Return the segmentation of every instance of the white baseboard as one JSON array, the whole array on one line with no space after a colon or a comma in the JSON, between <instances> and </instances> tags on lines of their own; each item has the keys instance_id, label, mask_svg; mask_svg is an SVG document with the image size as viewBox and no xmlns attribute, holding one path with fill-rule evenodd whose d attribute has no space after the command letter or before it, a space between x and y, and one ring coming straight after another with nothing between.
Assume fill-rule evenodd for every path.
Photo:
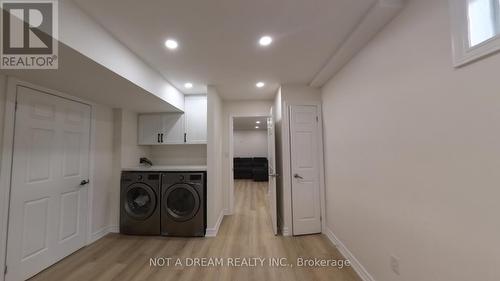
<instances>
[{"instance_id":1,"label":"white baseboard","mask_svg":"<svg viewBox=\"0 0 500 281\"><path fill-rule=\"evenodd\" d=\"M117 226L107 226L93 233L92 234L88 243L87 243L88 245L93 243L98 240L110 233L118 233L119 231L119 227Z\"/></svg>"},{"instance_id":2,"label":"white baseboard","mask_svg":"<svg viewBox=\"0 0 500 281\"><path fill-rule=\"evenodd\" d=\"M335 235L329 228L325 228L323 232L327 237L336 247L343 256L350 261L351 265L354 270L359 276L363 281L376 281L372 276L350 251Z\"/></svg>"},{"instance_id":3,"label":"white baseboard","mask_svg":"<svg viewBox=\"0 0 500 281\"><path fill-rule=\"evenodd\" d=\"M281 230L281 234L284 236L291 236L291 232L290 234L288 227L282 227Z\"/></svg>"},{"instance_id":4,"label":"white baseboard","mask_svg":"<svg viewBox=\"0 0 500 281\"><path fill-rule=\"evenodd\" d=\"M217 234L220 226L222 222L224 215L229 212L227 211L229 210L225 209L220 212L218 219L214 228L208 228L207 227L205 236L208 237L215 237Z\"/></svg>"},{"instance_id":5,"label":"white baseboard","mask_svg":"<svg viewBox=\"0 0 500 281\"><path fill-rule=\"evenodd\" d=\"M111 233L120 233L119 226L113 225L115 226L108 226L108 232Z\"/></svg>"}]
</instances>

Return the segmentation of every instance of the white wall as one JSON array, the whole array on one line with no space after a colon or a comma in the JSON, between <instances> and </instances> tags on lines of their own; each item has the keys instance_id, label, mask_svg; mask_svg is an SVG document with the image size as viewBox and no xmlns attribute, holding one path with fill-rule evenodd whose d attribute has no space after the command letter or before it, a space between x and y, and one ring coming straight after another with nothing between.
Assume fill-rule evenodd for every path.
<instances>
[{"instance_id":1,"label":"white wall","mask_svg":"<svg viewBox=\"0 0 500 281\"><path fill-rule=\"evenodd\" d=\"M0 226L2 226L0 233L0 250L0 266L5 264L6 250L6 246L4 243L5 238L7 234L3 226L6 225L7 217L6 209L5 205L8 201L6 194L2 190L0 185L0 194L1 192L0 200L1 204L0 209ZM6 99L6 78L4 75L0 75L0 159L2 159L3 138L4 124L5 113ZM0 281L4 281L4 275L0 274ZM0 162L0 172L1 170L1 161Z\"/></svg>"},{"instance_id":2,"label":"white wall","mask_svg":"<svg viewBox=\"0 0 500 281\"><path fill-rule=\"evenodd\" d=\"M230 140L229 121L232 116L269 116L272 105L272 101L224 101L223 108L222 132L223 150L224 155L222 169L222 182L224 189L225 198L224 199L224 207L229 210L230 194L229 189L231 176L230 169L230 165L233 160L229 158L229 138Z\"/></svg>"},{"instance_id":3,"label":"white wall","mask_svg":"<svg viewBox=\"0 0 500 281\"><path fill-rule=\"evenodd\" d=\"M91 213L92 219L92 226L91 233L96 234L102 232L110 225L109 214L111 210L113 179L112 171L113 159L113 110L106 106L96 105L94 109L95 116L92 117L95 119L95 138L93 154L94 154L93 173L93 180L92 207Z\"/></svg>"},{"instance_id":4,"label":"white wall","mask_svg":"<svg viewBox=\"0 0 500 281\"><path fill-rule=\"evenodd\" d=\"M2 147L3 143L3 132L5 113L6 92L6 86L7 88L6 81L6 76L2 75L0 75L0 148ZM1 148L0 151L0 158L1 160L2 153ZM1 161L0 164L1 166Z\"/></svg>"},{"instance_id":5,"label":"white wall","mask_svg":"<svg viewBox=\"0 0 500 281\"><path fill-rule=\"evenodd\" d=\"M165 145L151 146L151 159L154 165L207 165L207 145L203 144L196 145Z\"/></svg>"},{"instance_id":6,"label":"white wall","mask_svg":"<svg viewBox=\"0 0 500 281\"><path fill-rule=\"evenodd\" d=\"M325 86L323 92L326 159L328 197L327 225L378 281L467 280L497 281L500 275L500 203L500 81L499 77L500 54L494 55L459 69L452 68L448 0L410 0L400 15L389 25L333 79ZM389 267L389 255L399 256L401 277L394 276Z\"/></svg>"},{"instance_id":7,"label":"white wall","mask_svg":"<svg viewBox=\"0 0 500 281\"><path fill-rule=\"evenodd\" d=\"M267 131L263 130L234 130L233 135L233 151L234 157L263 157L267 158Z\"/></svg>"},{"instance_id":8,"label":"white wall","mask_svg":"<svg viewBox=\"0 0 500 281\"><path fill-rule=\"evenodd\" d=\"M151 158L151 146L138 146L138 114L127 110L121 110L122 114L121 124L121 145L122 149L121 168L134 167L138 166L140 162L140 158L143 157Z\"/></svg>"},{"instance_id":9,"label":"white wall","mask_svg":"<svg viewBox=\"0 0 500 281\"><path fill-rule=\"evenodd\" d=\"M289 129L289 120L288 111L290 105L314 105L321 106L321 97L319 89L305 85L284 84L278 91L274 103L276 109L276 113L273 117L275 122L276 132L276 172L282 176L277 179L278 210L279 224L284 235L290 235L293 233L292 224L291 178L291 169Z\"/></svg>"},{"instance_id":10,"label":"white wall","mask_svg":"<svg viewBox=\"0 0 500 281\"><path fill-rule=\"evenodd\" d=\"M224 196L224 189L222 185L222 130L223 119L222 110L222 102L214 86L208 86L207 103L208 110L207 115L207 187L207 206L207 228L213 231L217 229L219 219L223 214L224 208L224 204L223 200Z\"/></svg>"},{"instance_id":11,"label":"white wall","mask_svg":"<svg viewBox=\"0 0 500 281\"><path fill-rule=\"evenodd\" d=\"M123 168L135 167L139 165L139 158L144 157L151 158L151 150L149 146L141 146L137 145L138 132L137 128L138 120L138 115L137 113L122 109L113 109L113 117L114 121L113 128L113 140L112 181L113 185L110 194L110 209L109 213L110 229L117 230L119 225L120 185L121 172Z\"/></svg>"},{"instance_id":12,"label":"white wall","mask_svg":"<svg viewBox=\"0 0 500 281\"><path fill-rule=\"evenodd\" d=\"M281 86L275 95L275 99L273 105L273 119L275 130L275 153L276 165L275 169L276 173L281 176L276 177L277 209L277 213L278 227L282 233L289 231L283 231L284 225L284 211L283 178L283 160L282 125L283 114L282 109L283 104L281 90Z\"/></svg>"}]
</instances>

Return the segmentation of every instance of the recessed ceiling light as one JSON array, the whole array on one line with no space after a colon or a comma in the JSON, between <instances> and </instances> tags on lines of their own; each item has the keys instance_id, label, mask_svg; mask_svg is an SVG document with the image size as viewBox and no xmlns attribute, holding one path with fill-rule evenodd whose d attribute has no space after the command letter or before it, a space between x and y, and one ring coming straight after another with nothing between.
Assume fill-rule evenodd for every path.
<instances>
[{"instance_id":1,"label":"recessed ceiling light","mask_svg":"<svg viewBox=\"0 0 500 281\"><path fill-rule=\"evenodd\" d=\"M188 82L184 84L184 87L188 89L189 89L193 88L193 84L189 82Z\"/></svg>"},{"instance_id":2,"label":"recessed ceiling light","mask_svg":"<svg viewBox=\"0 0 500 281\"><path fill-rule=\"evenodd\" d=\"M256 87L261 88L265 86L265 83L263 82L258 82L257 84L256 82Z\"/></svg>"},{"instance_id":3,"label":"recessed ceiling light","mask_svg":"<svg viewBox=\"0 0 500 281\"><path fill-rule=\"evenodd\" d=\"M260 121L256 121L256 124L260 124L261 122Z\"/></svg>"},{"instance_id":4,"label":"recessed ceiling light","mask_svg":"<svg viewBox=\"0 0 500 281\"><path fill-rule=\"evenodd\" d=\"M259 126L255 126L255 129L259 129Z\"/></svg>"},{"instance_id":5,"label":"recessed ceiling light","mask_svg":"<svg viewBox=\"0 0 500 281\"><path fill-rule=\"evenodd\" d=\"M273 41L272 37L268 36L264 36L259 39L259 44L262 46L269 46L272 42Z\"/></svg>"},{"instance_id":6,"label":"recessed ceiling light","mask_svg":"<svg viewBox=\"0 0 500 281\"><path fill-rule=\"evenodd\" d=\"M172 39L167 39L165 42L165 46L169 49L174 50L178 48L178 42L176 40Z\"/></svg>"}]
</instances>

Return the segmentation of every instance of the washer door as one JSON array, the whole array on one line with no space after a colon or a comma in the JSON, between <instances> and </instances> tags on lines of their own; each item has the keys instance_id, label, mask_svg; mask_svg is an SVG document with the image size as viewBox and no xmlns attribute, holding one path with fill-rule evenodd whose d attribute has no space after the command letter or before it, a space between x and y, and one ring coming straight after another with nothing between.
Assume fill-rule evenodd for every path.
<instances>
[{"instance_id":1,"label":"washer door","mask_svg":"<svg viewBox=\"0 0 500 281\"><path fill-rule=\"evenodd\" d=\"M192 219L197 213L200 207L200 198L198 192L191 185L184 183L178 183L180 184L175 184L168 188L164 195L163 204L164 204L164 208L170 217L172 217L176 221L183 222Z\"/></svg>"},{"instance_id":2,"label":"washer door","mask_svg":"<svg viewBox=\"0 0 500 281\"><path fill-rule=\"evenodd\" d=\"M153 213L155 211L157 202L156 195L152 188L145 184L141 183L134 183L128 187L126 195L125 210L128 216L138 220L145 220L149 218Z\"/></svg>"}]
</instances>

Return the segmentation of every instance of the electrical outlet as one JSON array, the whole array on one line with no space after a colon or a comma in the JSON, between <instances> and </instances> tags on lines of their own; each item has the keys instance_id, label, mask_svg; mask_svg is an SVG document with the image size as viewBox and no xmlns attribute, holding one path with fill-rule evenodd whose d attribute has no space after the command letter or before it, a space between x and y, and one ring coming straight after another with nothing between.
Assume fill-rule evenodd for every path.
<instances>
[{"instance_id":1,"label":"electrical outlet","mask_svg":"<svg viewBox=\"0 0 500 281\"><path fill-rule=\"evenodd\" d=\"M397 275L399 276L400 274L400 262L399 258L395 257L396 256L391 256L390 259L390 267L393 272Z\"/></svg>"}]
</instances>

